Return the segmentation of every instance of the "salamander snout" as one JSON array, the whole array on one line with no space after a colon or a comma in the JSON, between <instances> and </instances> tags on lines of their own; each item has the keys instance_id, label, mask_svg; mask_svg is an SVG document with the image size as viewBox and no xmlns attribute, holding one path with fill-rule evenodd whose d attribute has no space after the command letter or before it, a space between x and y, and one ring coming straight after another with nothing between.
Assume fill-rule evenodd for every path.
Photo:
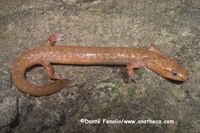
<instances>
[{"instance_id":1,"label":"salamander snout","mask_svg":"<svg viewBox=\"0 0 200 133\"><path fill-rule=\"evenodd\" d=\"M188 71L186 69L179 65L178 69L177 67L173 68L167 68L167 70L168 70L170 74L168 75L169 77L168 78L173 80L182 81L186 81L188 79L189 75Z\"/></svg>"},{"instance_id":2,"label":"salamander snout","mask_svg":"<svg viewBox=\"0 0 200 133\"><path fill-rule=\"evenodd\" d=\"M187 70L181 65L176 62L176 61L166 57L161 57L163 58L159 58L159 60L157 60L153 59L153 60L148 62L147 65L148 68L154 71L160 75L168 79L179 81L186 81L188 79L189 75L188 70Z\"/></svg>"},{"instance_id":3,"label":"salamander snout","mask_svg":"<svg viewBox=\"0 0 200 133\"><path fill-rule=\"evenodd\" d=\"M182 65L178 64L178 62L174 60L168 59L169 60L167 64L166 62L165 69L166 73L166 77L173 80L182 81L186 81L188 79L189 75L188 70L183 67Z\"/></svg>"}]
</instances>

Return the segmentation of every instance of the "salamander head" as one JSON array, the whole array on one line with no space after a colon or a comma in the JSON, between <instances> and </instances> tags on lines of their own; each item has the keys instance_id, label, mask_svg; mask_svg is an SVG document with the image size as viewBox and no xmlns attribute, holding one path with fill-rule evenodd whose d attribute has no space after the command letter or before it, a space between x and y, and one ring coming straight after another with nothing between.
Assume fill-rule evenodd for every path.
<instances>
[{"instance_id":1,"label":"salamander head","mask_svg":"<svg viewBox=\"0 0 200 133\"><path fill-rule=\"evenodd\" d=\"M147 62L147 67L162 76L169 79L179 81L183 81L187 80L189 76L188 72L184 67L179 64L174 60L169 58L169 57L162 55L157 56L156 58L149 60L148 64Z\"/></svg>"}]
</instances>

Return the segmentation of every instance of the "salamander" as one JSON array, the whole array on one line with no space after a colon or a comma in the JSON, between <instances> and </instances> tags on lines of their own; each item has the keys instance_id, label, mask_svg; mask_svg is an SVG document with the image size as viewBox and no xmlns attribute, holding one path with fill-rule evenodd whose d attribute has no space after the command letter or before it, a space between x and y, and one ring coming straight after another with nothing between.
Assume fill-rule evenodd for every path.
<instances>
[{"instance_id":1,"label":"salamander","mask_svg":"<svg viewBox=\"0 0 200 133\"><path fill-rule=\"evenodd\" d=\"M82 65L126 65L128 75L131 80L136 80L136 76L133 69L142 67L146 67L151 70L164 77L165 78L178 81L184 81L188 79L189 75L187 70L173 59L167 56L158 48L154 45L150 45L148 49L137 48L119 47L99 47L77 46L55 46L55 43L62 40L63 40L64 33L56 33L51 35L42 47L32 49L24 53L17 59L13 65L12 73L12 77L13 81L17 88L23 92L33 96L39 96L50 95L57 92L69 84L72 81L68 79L61 79L59 74L55 73L53 68L52 68L51 64L59 64ZM45 69L50 79L55 79L55 81L45 85L41 86L35 85L30 83L26 80L25 75L26 70L37 64L42 65Z\"/></svg>"}]
</instances>

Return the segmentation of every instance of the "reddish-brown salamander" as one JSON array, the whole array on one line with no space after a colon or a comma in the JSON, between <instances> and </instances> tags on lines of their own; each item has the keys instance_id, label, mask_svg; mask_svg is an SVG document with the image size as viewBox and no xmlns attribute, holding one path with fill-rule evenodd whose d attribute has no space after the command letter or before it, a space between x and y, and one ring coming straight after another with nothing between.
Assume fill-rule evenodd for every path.
<instances>
[{"instance_id":1,"label":"reddish-brown salamander","mask_svg":"<svg viewBox=\"0 0 200 133\"><path fill-rule=\"evenodd\" d=\"M126 65L128 73L130 79L135 80L136 78L133 69L143 67L145 66L150 69L154 71L160 75L171 80L184 81L188 79L188 71L174 60L168 57L161 52L160 49L153 45L150 46L148 50L137 48L113 47L96 47L74 46L54 46L55 42L62 40L63 33L57 33L50 36L46 43L42 47L36 48L26 52L19 57L13 65L12 76L15 85L23 92L29 94L33 96L38 96L49 95L54 93L60 90L70 83L70 79L60 79L58 75L54 74L54 71L50 63L60 64L85 65ZM42 65L46 69L48 76L52 79L59 79L54 82L43 86L37 86L28 82L25 78L25 73L26 69L37 64Z\"/></svg>"}]
</instances>

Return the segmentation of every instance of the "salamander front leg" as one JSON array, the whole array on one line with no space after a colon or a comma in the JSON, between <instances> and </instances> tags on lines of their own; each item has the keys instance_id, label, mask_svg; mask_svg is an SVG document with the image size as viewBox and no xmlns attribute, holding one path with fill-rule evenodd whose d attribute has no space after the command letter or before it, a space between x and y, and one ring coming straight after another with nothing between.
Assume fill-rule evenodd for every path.
<instances>
[{"instance_id":1,"label":"salamander front leg","mask_svg":"<svg viewBox=\"0 0 200 133\"><path fill-rule=\"evenodd\" d=\"M128 74L130 80L136 81L137 77L133 69L135 68L134 64L133 63L129 63L128 65L127 63L127 67L126 65Z\"/></svg>"},{"instance_id":2,"label":"salamander front leg","mask_svg":"<svg viewBox=\"0 0 200 133\"><path fill-rule=\"evenodd\" d=\"M134 81L136 81L137 77L136 73L135 75L133 68L134 69L146 66L146 61L147 63L148 58L144 58L136 60L135 60L131 62L126 65L129 78Z\"/></svg>"}]
</instances>

